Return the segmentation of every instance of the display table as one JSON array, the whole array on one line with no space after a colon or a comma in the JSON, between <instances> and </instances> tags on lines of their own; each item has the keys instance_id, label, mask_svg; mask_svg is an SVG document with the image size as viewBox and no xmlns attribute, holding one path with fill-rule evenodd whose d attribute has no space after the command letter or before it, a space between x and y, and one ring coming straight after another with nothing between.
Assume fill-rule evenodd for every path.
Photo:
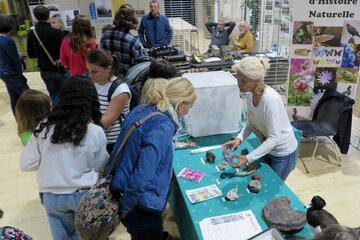
<instances>
[{"instance_id":1,"label":"display table","mask_svg":"<svg viewBox=\"0 0 360 240\"><path fill-rule=\"evenodd\" d=\"M176 150L174 153L174 172L175 176L185 167L206 172L206 176L198 183L187 180L182 178L174 177L170 202L171 208L176 219L181 236L183 240L190 240L203 239L200 228L199 222L205 218L248 210L252 210L263 230L268 228L261 216L261 212L266 203L275 198L286 196L291 199L291 205L293 209L306 212L306 209L303 204L298 198L267 164L262 164L261 168L256 171L261 174L262 178L261 180L262 188L259 194L251 193L247 191L247 186L250 180L251 176L220 179L221 172L236 172L228 164L225 171L218 171L215 165L224 159L221 154L222 149L213 150L217 157L215 164L204 163L201 159L205 160L205 153L191 154L191 149L184 150ZM185 191L210 185L215 183L222 192L223 196L212 199L199 203L191 204L185 192ZM198 143L202 146L224 143L224 136L215 136L213 137L205 137L198 139ZM256 137L252 134L235 152L239 154L242 148L246 148L251 152L257 143ZM228 191L236 186L241 196L236 202L225 201L224 197ZM307 224L302 231L295 235L299 237L312 238L312 233ZM294 131L300 133L301 138L301 132Z\"/></svg>"}]
</instances>

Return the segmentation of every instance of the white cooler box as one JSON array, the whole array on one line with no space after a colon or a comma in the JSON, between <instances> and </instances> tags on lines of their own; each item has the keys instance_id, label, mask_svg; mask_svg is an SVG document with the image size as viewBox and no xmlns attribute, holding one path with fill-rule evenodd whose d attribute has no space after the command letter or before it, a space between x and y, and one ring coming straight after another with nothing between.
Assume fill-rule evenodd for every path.
<instances>
[{"instance_id":1,"label":"white cooler box","mask_svg":"<svg viewBox=\"0 0 360 240\"><path fill-rule=\"evenodd\" d=\"M196 89L197 97L193 107L190 109L189 114L184 118L190 135L196 137L230 133L239 131L239 124L241 112L239 89L237 85L237 81L230 73L222 71L216 71L214 72L192 73L183 74L183 76L190 80Z\"/></svg>"}]
</instances>

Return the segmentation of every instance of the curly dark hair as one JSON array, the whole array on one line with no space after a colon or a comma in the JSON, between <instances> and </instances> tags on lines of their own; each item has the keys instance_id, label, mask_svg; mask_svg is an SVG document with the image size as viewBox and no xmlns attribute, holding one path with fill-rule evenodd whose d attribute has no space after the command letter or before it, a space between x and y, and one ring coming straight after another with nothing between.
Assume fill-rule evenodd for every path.
<instances>
[{"instance_id":1,"label":"curly dark hair","mask_svg":"<svg viewBox=\"0 0 360 240\"><path fill-rule=\"evenodd\" d=\"M124 4L120 6L115 15L114 22L113 21L114 26L118 28L122 28L128 30L135 29L138 23L138 21L135 15L135 11L133 7L130 5L128 4Z\"/></svg>"},{"instance_id":2,"label":"curly dark hair","mask_svg":"<svg viewBox=\"0 0 360 240\"><path fill-rule=\"evenodd\" d=\"M45 137L46 139L51 126L54 126L54 131L51 137L51 142L54 144L58 144L71 143L76 146L79 146L86 135L87 131L87 127L90 122L94 122L95 124L100 125L101 115L99 108L100 106L96 89L92 82L84 77L75 76L65 83L61 89L60 94L60 99L58 103L50 113L45 116L39 126L34 130L34 134L37 138L41 132L46 129Z\"/></svg>"}]
</instances>

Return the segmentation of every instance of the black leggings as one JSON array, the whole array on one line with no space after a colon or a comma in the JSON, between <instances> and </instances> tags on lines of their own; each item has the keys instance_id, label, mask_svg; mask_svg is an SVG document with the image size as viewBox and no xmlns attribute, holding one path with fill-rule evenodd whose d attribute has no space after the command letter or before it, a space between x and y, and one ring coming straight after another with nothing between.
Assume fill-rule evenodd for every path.
<instances>
[{"instance_id":1,"label":"black leggings","mask_svg":"<svg viewBox=\"0 0 360 240\"><path fill-rule=\"evenodd\" d=\"M143 210L136 206L125 218L121 219L121 221L126 228L127 228L127 232L131 235L131 240L163 240L163 227L162 216L163 215Z\"/></svg>"}]
</instances>

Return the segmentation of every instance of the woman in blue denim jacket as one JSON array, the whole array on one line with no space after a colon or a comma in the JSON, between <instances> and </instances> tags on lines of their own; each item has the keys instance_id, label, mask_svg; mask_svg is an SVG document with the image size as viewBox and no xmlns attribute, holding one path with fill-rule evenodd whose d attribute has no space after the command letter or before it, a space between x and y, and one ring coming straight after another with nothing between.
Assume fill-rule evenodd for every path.
<instances>
[{"instance_id":1,"label":"woman in blue denim jacket","mask_svg":"<svg viewBox=\"0 0 360 240\"><path fill-rule=\"evenodd\" d=\"M133 109L124 121L123 125L112 154L116 153L127 131L133 124L152 112L160 112L164 114L154 116L148 120L142 125L131 135L126 144L122 155L117 161L117 165L114 173L114 177L111 185L112 191L118 193L113 195L119 199L121 209L119 213L122 219L121 221L127 229L133 240L142 239L166 239L163 232L162 213L165 207L172 174L172 169L173 151L172 140L178 129L178 118L186 115L196 99L195 89L189 80L181 77L167 81L165 85L161 84L153 84L158 88L156 91L152 88L152 96L148 96L148 105L141 105ZM156 81L159 79L150 79L147 81Z\"/></svg>"}]
</instances>

